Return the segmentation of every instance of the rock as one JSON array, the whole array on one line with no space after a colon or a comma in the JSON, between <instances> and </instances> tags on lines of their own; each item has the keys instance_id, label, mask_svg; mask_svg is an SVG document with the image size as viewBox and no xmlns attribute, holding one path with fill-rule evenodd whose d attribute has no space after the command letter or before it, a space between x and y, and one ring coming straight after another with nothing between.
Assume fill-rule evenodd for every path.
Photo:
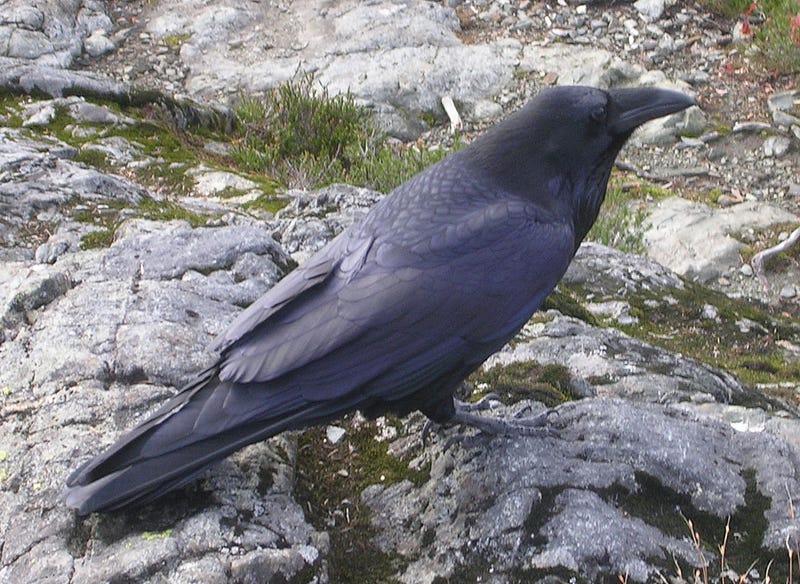
<instances>
[{"instance_id":1,"label":"rock","mask_svg":"<svg viewBox=\"0 0 800 584\"><path fill-rule=\"evenodd\" d=\"M638 12L651 21L655 21L661 18L665 8L665 4L664 0L637 0L634 4L634 6Z\"/></svg>"},{"instance_id":2,"label":"rock","mask_svg":"<svg viewBox=\"0 0 800 584\"><path fill-rule=\"evenodd\" d=\"M764 142L763 146L764 154L769 157L779 158L784 156L788 151L791 145L791 140L783 136L769 136Z\"/></svg>"},{"instance_id":3,"label":"rock","mask_svg":"<svg viewBox=\"0 0 800 584\"><path fill-rule=\"evenodd\" d=\"M55 265L3 264L0 282L3 335L0 339L0 385L3 389L3 417L0 421L0 474L0 531L4 540L1 575L10 581L46 581L64 573L77 582L155 579L189 582L202 570L201 581L227 581L231 573L242 582L251 577L290 580L298 574L325 572L319 561L328 550L326 539L305 521L302 510L292 498L295 444L282 438L243 450L189 489L153 508L80 521L64 507L59 496L68 472L146 414L153 406L174 393L168 385L180 385L209 362L202 346L240 310L280 277L288 258L264 230L244 226L194 229L184 222L130 221L120 229L111 248L62 254Z\"/></svg>"},{"instance_id":4,"label":"rock","mask_svg":"<svg viewBox=\"0 0 800 584\"><path fill-rule=\"evenodd\" d=\"M3 205L4 221L0 223L0 256L13 250L30 249L30 258L40 242L34 239L26 241L20 239L20 229L29 221L36 218L42 219L60 220L63 207L69 203L84 202L105 202L114 201L134 206L147 197L145 190L122 177L106 174L85 167L70 160L76 153L74 148L56 140L43 143L26 138L17 130L7 128L3 133L4 139L0 141L0 173L5 173L4 182L0 183L0 199Z\"/></svg>"},{"instance_id":5,"label":"rock","mask_svg":"<svg viewBox=\"0 0 800 584\"><path fill-rule=\"evenodd\" d=\"M75 100L56 100L55 103L59 105L68 105L68 111L71 118L79 123L100 124L127 125L132 125L135 121L129 117L114 112L106 106L98 105L86 102L83 98Z\"/></svg>"},{"instance_id":6,"label":"rock","mask_svg":"<svg viewBox=\"0 0 800 584\"><path fill-rule=\"evenodd\" d=\"M343 438L346 433L345 429L338 426L328 426L326 429L326 436L328 441L332 444L336 444Z\"/></svg>"},{"instance_id":7,"label":"rock","mask_svg":"<svg viewBox=\"0 0 800 584\"><path fill-rule=\"evenodd\" d=\"M800 90L792 90L777 93L770 95L767 99L767 105L775 123L780 126L789 126L799 123L796 116L800 115Z\"/></svg>"},{"instance_id":8,"label":"rock","mask_svg":"<svg viewBox=\"0 0 800 584\"><path fill-rule=\"evenodd\" d=\"M797 293L796 287L790 284L787 284L781 288L780 293L780 297L786 299L791 299L796 297Z\"/></svg>"},{"instance_id":9,"label":"rock","mask_svg":"<svg viewBox=\"0 0 800 584\"><path fill-rule=\"evenodd\" d=\"M715 320L719 317L719 313L716 307L710 304L705 304L702 309L701 318L708 320Z\"/></svg>"},{"instance_id":10,"label":"rock","mask_svg":"<svg viewBox=\"0 0 800 584\"><path fill-rule=\"evenodd\" d=\"M677 114L654 120L645 124L635 133L631 140L635 144L668 144L673 142L680 136L684 134L693 135L701 135L707 124L705 115L700 108L695 106Z\"/></svg>"},{"instance_id":11,"label":"rock","mask_svg":"<svg viewBox=\"0 0 800 584\"><path fill-rule=\"evenodd\" d=\"M213 196L221 196L228 197L250 193L261 194L262 192L257 183L236 174L229 172L217 170L213 170L204 166L187 171L188 175L194 178L196 188L198 193L206 197Z\"/></svg>"},{"instance_id":12,"label":"rock","mask_svg":"<svg viewBox=\"0 0 800 584\"><path fill-rule=\"evenodd\" d=\"M339 184L327 187L315 193L308 193L290 190L287 194L292 202L278 213L273 224L282 246L299 264L327 243L332 238L366 213L370 207L383 196L379 193L366 189Z\"/></svg>"},{"instance_id":13,"label":"rock","mask_svg":"<svg viewBox=\"0 0 800 584\"><path fill-rule=\"evenodd\" d=\"M95 1L66 0L62 1L44 0L32 6L26 0L10 0L3 5L5 17L0 25L0 37L4 39L2 56L35 61L41 65L62 68L69 67L80 53L85 38L96 31L108 32L113 28L110 18L106 15L104 3Z\"/></svg>"},{"instance_id":14,"label":"rock","mask_svg":"<svg viewBox=\"0 0 800 584\"><path fill-rule=\"evenodd\" d=\"M533 46L525 47L519 67L522 72L538 71L542 74L552 72L557 75L559 85L588 85L605 89L618 85L630 84L642 75L644 69L636 65L626 64L615 58L611 52L589 48L578 47L562 44L548 46Z\"/></svg>"},{"instance_id":15,"label":"rock","mask_svg":"<svg viewBox=\"0 0 800 584\"><path fill-rule=\"evenodd\" d=\"M730 425L677 408L612 399L587 399L560 407L556 422L561 438L486 439L482 448L456 448L440 455L437 443L429 480L416 489L407 481L386 488L376 485L365 490L362 497L371 509L377 544L385 551L399 552L406 562L399 575L400 582L434 582L437 578L458 580L467 568L473 578L499 581L525 570L581 574L589 581L609 581L624 573L636 582L658 579L655 574L674 573L673 556L691 565L699 557L687 537L668 536L653 526L652 517L669 493L678 493L688 503L668 513L691 518L700 509L718 518L722 529L728 515L745 506L746 472L755 473L773 502L766 513L769 519L763 542L780 549L786 532L796 530L780 503L783 477L800 487L793 475L796 465L783 442L764 433L738 433ZM786 452L785 462L791 470L777 468L764 462L763 452ZM504 415L513 415L514 409L500 409Z\"/></svg>"},{"instance_id":16,"label":"rock","mask_svg":"<svg viewBox=\"0 0 800 584\"><path fill-rule=\"evenodd\" d=\"M112 51L116 48L114 42L107 36L105 31L99 29L83 40L83 42L85 51L92 57L98 57Z\"/></svg>"},{"instance_id":17,"label":"rock","mask_svg":"<svg viewBox=\"0 0 800 584\"><path fill-rule=\"evenodd\" d=\"M47 126L52 122L56 115L55 107L51 104L45 104L40 107L37 107L35 111L28 116L23 122L23 127L40 126Z\"/></svg>"},{"instance_id":18,"label":"rock","mask_svg":"<svg viewBox=\"0 0 800 584\"><path fill-rule=\"evenodd\" d=\"M800 124L800 118L786 113L782 111L775 111L773 114L773 120L777 126L782 127L791 127Z\"/></svg>"},{"instance_id":19,"label":"rock","mask_svg":"<svg viewBox=\"0 0 800 584\"><path fill-rule=\"evenodd\" d=\"M744 246L731 235L749 228L765 228L771 225L795 221L794 215L770 204L755 202L749 202L719 210L714 210L700 203L694 203L673 197L661 200L651 212L646 222L649 226L644 235L648 256L684 276L703 282L710 282L719 276L740 265L740 249Z\"/></svg>"},{"instance_id":20,"label":"rock","mask_svg":"<svg viewBox=\"0 0 800 584\"><path fill-rule=\"evenodd\" d=\"M612 328L596 328L576 319L554 313L544 322L528 324L512 347L508 346L490 357L483 366L484 370L522 362L565 366L574 378L597 380L592 384L599 397L621 397L658 403L675 403L692 400L707 401L711 399L725 403L744 395L744 388L733 376L684 357L680 357L626 335Z\"/></svg>"},{"instance_id":21,"label":"rock","mask_svg":"<svg viewBox=\"0 0 800 584\"><path fill-rule=\"evenodd\" d=\"M347 1L331 6L321 0L296 5L290 11L265 3L257 3L246 10L231 0L210 7L183 0L165 7L148 23L148 30L156 39L172 35L185 35L189 38L181 46L180 57L189 70L184 86L190 93L205 97L227 96L231 91L259 92L292 78L302 62L301 71L311 71L334 94L350 91L358 101L372 106L382 124L394 134L416 137L421 129L417 120L422 112L440 113L440 98L447 94L465 111L471 111L478 101L491 99L510 83L521 46L517 41L509 40L465 46L457 36L458 20L452 8L420 0L390 3L364 3ZM242 39L258 50L231 52L228 48ZM262 22L271 22L271 27L264 28Z\"/></svg>"},{"instance_id":22,"label":"rock","mask_svg":"<svg viewBox=\"0 0 800 584\"><path fill-rule=\"evenodd\" d=\"M57 67L42 65L31 65L23 60L0 57L0 85L14 93L45 94L54 97L62 97L68 94L90 95L115 99L122 101L126 100L128 96L127 88L119 82L92 73L63 70Z\"/></svg>"}]
</instances>

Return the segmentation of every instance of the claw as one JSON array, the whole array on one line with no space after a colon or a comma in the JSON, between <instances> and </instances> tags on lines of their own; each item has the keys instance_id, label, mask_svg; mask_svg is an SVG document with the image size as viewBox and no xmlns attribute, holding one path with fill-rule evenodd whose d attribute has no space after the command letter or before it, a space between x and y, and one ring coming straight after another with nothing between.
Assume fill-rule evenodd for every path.
<instances>
[{"instance_id":1,"label":"claw","mask_svg":"<svg viewBox=\"0 0 800 584\"><path fill-rule=\"evenodd\" d=\"M473 427L478 430L479 434L468 435L460 433L447 439L443 449L447 450L456 443L469 447L474 446L475 442L484 440L486 436L521 436L558 437L559 433L551 424L551 416L558 416L558 410L550 409L533 416L522 417L532 406L527 406L510 418L498 418L476 414L472 412L491 409L490 401L497 401L497 396L489 393L476 403L455 402L456 409L454 415L448 420L448 424L459 424ZM422 442L425 447L430 430L437 424L427 419L422 432Z\"/></svg>"}]
</instances>

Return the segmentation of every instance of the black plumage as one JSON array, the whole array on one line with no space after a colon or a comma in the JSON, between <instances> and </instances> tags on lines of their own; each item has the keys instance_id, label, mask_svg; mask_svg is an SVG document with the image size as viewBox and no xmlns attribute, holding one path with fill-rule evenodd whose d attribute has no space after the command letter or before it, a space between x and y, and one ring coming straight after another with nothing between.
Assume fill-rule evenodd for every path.
<instances>
[{"instance_id":1,"label":"black plumage","mask_svg":"<svg viewBox=\"0 0 800 584\"><path fill-rule=\"evenodd\" d=\"M217 365L199 376L144 423L68 477L65 501L82 515L147 502L192 480L210 465L246 445L282 432L328 421L357 408L369 415L420 410L435 422L467 421L454 404L453 393L463 379L516 334L558 282L597 216L615 157L634 129L645 121L689 107L694 101L681 93L649 88L604 91L586 87L561 87L544 91L523 108L470 145L407 181L379 202L362 221L350 227L241 314L212 347L221 354Z\"/></svg>"}]
</instances>

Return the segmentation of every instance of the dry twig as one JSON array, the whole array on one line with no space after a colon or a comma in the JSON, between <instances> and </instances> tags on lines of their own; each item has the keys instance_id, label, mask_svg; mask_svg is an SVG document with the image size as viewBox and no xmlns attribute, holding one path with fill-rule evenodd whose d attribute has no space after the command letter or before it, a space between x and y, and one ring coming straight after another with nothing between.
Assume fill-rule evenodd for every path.
<instances>
[{"instance_id":1,"label":"dry twig","mask_svg":"<svg viewBox=\"0 0 800 584\"><path fill-rule=\"evenodd\" d=\"M765 263L776 255L789 249L800 240L800 226L791 233L787 239L774 246L755 254L751 261L751 265L755 273L759 278L763 286L767 286L767 281L765 273Z\"/></svg>"}]
</instances>

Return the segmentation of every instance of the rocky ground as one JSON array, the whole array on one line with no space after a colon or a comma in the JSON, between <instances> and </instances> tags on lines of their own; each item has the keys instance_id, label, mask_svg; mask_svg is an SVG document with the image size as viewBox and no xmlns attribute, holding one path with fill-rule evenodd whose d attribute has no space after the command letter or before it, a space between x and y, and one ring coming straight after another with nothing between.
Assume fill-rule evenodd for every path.
<instances>
[{"instance_id":1,"label":"rocky ground","mask_svg":"<svg viewBox=\"0 0 800 584\"><path fill-rule=\"evenodd\" d=\"M793 504L800 491L800 427L796 409L800 372L799 273L796 249L770 263L763 281L748 263L754 252L776 244L796 227L800 201L800 133L797 78L767 71L734 25L686 2L581 3L490 0L444 3L423 1L317 2L9 0L0 6L2 121L0 143L0 582L520 582L677 580L720 563L720 546L725 542L723 577L750 582L786 580L786 550L800 546ZM422 417L368 422L354 415L334 426L281 437L244 450L183 491L141 511L78 519L58 500L68 471L132 426L212 358L203 348L237 313L382 196L348 186L274 196L271 181L231 170L227 157L233 102L291 78L298 71L311 71L333 91L348 89L394 136L432 146L453 142L441 98L453 99L466 140L549 84L668 85L696 95L698 107L643 130L621 154L617 184L637 194L645 214L644 239L648 259L593 245L584 245L558 291L516 339L471 379L474 398L494 390L506 405L492 401L494 415L528 415L554 405L553 436L518 439L472 437L461 442L450 429L421 444Z\"/></svg>"}]
</instances>

